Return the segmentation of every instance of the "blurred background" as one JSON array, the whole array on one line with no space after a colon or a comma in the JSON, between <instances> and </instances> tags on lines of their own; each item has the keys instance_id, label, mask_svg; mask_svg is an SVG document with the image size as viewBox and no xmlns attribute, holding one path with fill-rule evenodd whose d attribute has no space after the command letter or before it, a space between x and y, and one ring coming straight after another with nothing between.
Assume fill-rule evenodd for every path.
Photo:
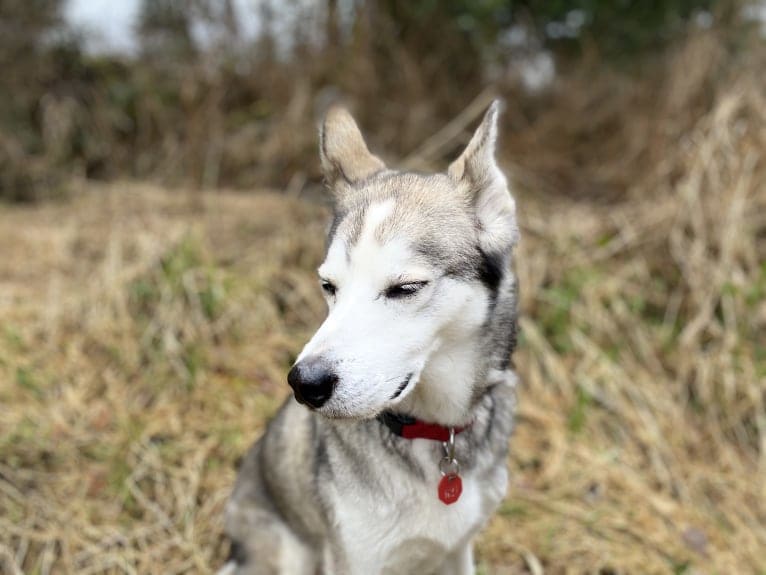
<instances>
[{"instance_id":1,"label":"blurred background","mask_svg":"<svg viewBox=\"0 0 766 575\"><path fill-rule=\"evenodd\" d=\"M285 375L293 359L325 314L314 271L321 259L327 207L319 170L316 127L324 109L338 100L352 109L372 148L394 166L440 171L461 151L490 100L500 95L507 102L500 129L500 159L514 185L523 237L515 263L521 286L521 339L515 358L521 378L519 420L509 459L511 482L507 499L476 545L481 574L766 573L766 4L761 0L580 0L576 1L438 0L0 0L0 496L0 573L212 573L225 556L221 514L239 459L286 395Z\"/></svg>"}]
</instances>

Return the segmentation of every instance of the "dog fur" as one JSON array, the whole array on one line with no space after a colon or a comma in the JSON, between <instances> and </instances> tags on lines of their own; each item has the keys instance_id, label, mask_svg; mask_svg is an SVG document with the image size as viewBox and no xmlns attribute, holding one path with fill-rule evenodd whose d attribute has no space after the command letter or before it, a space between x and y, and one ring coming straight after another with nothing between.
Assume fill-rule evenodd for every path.
<instances>
[{"instance_id":1,"label":"dog fur","mask_svg":"<svg viewBox=\"0 0 766 575\"><path fill-rule=\"evenodd\" d=\"M245 458L225 513L225 529L232 545L231 559L220 573L241 575L292 574L473 574L472 540L503 499L507 483L506 456L514 419L516 378L510 360L516 341L516 280L512 270L513 251L518 239L515 204L495 157L499 104L493 102L465 150L442 174L424 174L392 170L369 151L354 120L343 108L330 109L320 130L320 155L327 184L334 197L334 217L328 233L327 256L318 271L328 304L329 314L295 362L323 361L335 380L331 396L313 410L289 398ZM446 426L470 426L456 437L456 457L460 463L464 491L457 502L447 506L436 497L444 448L440 441L400 438L380 421L383 412L405 415Z\"/></svg>"}]
</instances>

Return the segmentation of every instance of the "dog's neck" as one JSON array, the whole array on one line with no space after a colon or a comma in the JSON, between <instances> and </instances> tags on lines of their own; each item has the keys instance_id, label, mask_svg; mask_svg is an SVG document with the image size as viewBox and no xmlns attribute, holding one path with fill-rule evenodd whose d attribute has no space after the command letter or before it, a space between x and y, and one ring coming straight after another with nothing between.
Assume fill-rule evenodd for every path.
<instances>
[{"instance_id":1,"label":"dog's neck","mask_svg":"<svg viewBox=\"0 0 766 575\"><path fill-rule=\"evenodd\" d=\"M445 426L463 426L468 424L472 417L472 409L477 399L491 383L486 380L488 359L478 340L470 344L465 342L445 343L435 352L421 373L420 380L410 394L406 397L392 410L420 420Z\"/></svg>"}]
</instances>

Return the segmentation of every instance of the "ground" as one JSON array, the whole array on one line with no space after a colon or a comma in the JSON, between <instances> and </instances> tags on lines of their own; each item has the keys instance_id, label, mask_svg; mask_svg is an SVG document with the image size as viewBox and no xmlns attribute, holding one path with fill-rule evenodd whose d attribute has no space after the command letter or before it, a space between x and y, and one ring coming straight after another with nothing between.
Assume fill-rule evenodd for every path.
<instances>
[{"instance_id":1,"label":"ground","mask_svg":"<svg viewBox=\"0 0 766 575\"><path fill-rule=\"evenodd\" d=\"M0 570L4 573L212 573L227 553L221 534L223 506L233 484L237 462L288 392L285 376L292 359L323 316L324 308L314 271L322 256L326 212L321 203L272 193L187 192L134 183L80 184L69 198L43 205L0 208L0 469ZM508 463L512 480L505 503L476 543L479 573L766 573L766 501L763 406L766 269L763 264L763 191L734 193L735 184L700 199L700 182L690 178L677 194L630 199L607 206L518 193L523 240L515 261L521 285L521 341L515 357L521 379L519 420Z\"/></svg>"}]
</instances>

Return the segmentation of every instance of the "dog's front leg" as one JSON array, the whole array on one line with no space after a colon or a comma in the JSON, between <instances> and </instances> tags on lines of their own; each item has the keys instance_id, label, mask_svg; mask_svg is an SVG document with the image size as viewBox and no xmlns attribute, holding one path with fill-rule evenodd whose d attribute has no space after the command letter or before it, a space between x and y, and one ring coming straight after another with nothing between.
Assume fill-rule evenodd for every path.
<instances>
[{"instance_id":1,"label":"dog's front leg","mask_svg":"<svg viewBox=\"0 0 766 575\"><path fill-rule=\"evenodd\" d=\"M441 575L474 575L475 571L474 566L473 550L472 543L469 542L448 556L441 571Z\"/></svg>"}]
</instances>

